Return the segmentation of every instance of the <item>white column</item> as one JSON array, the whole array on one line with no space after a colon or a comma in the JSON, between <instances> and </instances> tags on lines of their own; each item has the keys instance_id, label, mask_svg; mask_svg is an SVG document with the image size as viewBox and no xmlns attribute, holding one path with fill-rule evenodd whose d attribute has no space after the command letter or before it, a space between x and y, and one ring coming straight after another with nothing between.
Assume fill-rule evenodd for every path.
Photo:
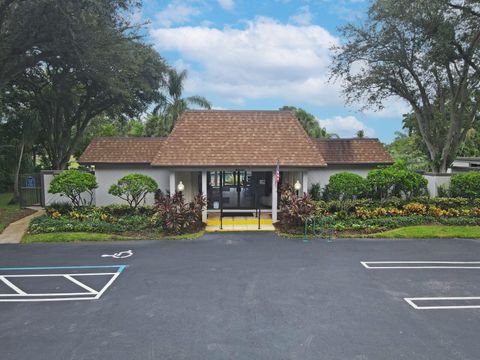
<instances>
[{"instance_id":1,"label":"white column","mask_svg":"<svg viewBox=\"0 0 480 360\"><path fill-rule=\"evenodd\" d=\"M277 186L275 174L275 172L276 171L272 172L272 222L277 222Z\"/></svg>"},{"instance_id":2,"label":"white column","mask_svg":"<svg viewBox=\"0 0 480 360\"><path fill-rule=\"evenodd\" d=\"M207 198L207 171L202 171L201 178L201 187L203 195ZM202 212L202 222L206 223L207 221L207 206L205 206Z\"/></svg>"},{"instance_id":3,"label":"white column","mask_svg":"<svg viewBox=\"0 0 480 360\"><path fill-rule=\"evenodd\" d=\"M170 170L169 187L170 185L170 196L173 196L175 194L176 190L175 172L174 170Z\"/></svg>"},{"instance_id":4,"label":"white column","mask_svg":"<svg viewBox=\"0 0 480 360\"><path fill-rule=\"evenodd\" d=\"M308 171L304 171L303 173L302 171L302 192L304 193L308 193Z\"/></svg>"}]
</instances>

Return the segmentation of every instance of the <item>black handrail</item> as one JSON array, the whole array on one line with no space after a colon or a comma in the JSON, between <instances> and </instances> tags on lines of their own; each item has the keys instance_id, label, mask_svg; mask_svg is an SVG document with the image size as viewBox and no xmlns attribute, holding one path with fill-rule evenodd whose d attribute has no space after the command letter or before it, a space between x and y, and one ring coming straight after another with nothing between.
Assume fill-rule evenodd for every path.
<instances>
[{"instance_id":1,"label":"black handrail","mask_svg":"<svg viewBox=\"0 0 480 360\"><path fill-rule=\"evenodd\" d=\"M220 210L220 228L222 231L223 227L223 184L224 172L222 171L220 171Z\"/></svg>"}]
</instances>

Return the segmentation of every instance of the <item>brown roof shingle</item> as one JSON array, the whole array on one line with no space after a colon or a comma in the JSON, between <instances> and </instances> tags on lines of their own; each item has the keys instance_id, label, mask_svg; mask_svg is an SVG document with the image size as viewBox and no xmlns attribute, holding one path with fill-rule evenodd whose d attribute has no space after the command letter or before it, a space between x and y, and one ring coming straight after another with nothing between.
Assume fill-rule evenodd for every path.
<instances>
[{"instance_id":1,"label":"brown roof shingle","mask_svg":"<svg viewBox=\"0 0 480 360\"><path fill-rule=\"evenodd\" d=\"M378 139L372 138L356 138L354 139L315 139L315 142L319 151L323 156L327 164L389 164L393 162L391 157L385 149L383 145Z\"/></svg>"},{"instance_id":2,"label":"brown roof shingle","mask_svg":"<svg viewBox=\"0 0 480 360\"><path fill-rule=\"evenodd\" d=\"M203 111L188 111L184 113L152 162L156 166L275 166L278 159L281 166L298 166L313 167L326 165L322 155L318 152L314 143L308 136L299 122L290 111L230 111L207 110Z\"/></svg>"},{"instance_id":3,"label":"brown roof shingle","mask_svg":"<svg viewBox=\"0 0 480 360\"><path fill-rule=\"evenodd\" d=\"M141 137L121 138L107 137L109 138L97 138L92 141L79 159L79 163L84 164L109 163L145 163L149 164L158 153L161 145L166 139L158 137L154 138Z\"/></svg>"}]
</instances>

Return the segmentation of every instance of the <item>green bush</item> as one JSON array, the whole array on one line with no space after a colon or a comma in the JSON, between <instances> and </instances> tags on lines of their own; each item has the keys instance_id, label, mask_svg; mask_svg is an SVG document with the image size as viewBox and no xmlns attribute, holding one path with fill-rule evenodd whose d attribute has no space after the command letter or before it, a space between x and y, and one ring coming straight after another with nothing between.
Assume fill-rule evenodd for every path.
<instances>
[{"instance_id":1,"label":"green bush","mask_svg":"<svg viewBox=\"0 0 480 360\"><path fill-rule=\"evenodd\" d=\"M330 200L334 199L341 200L346 200L360 198L364 196L367 188L365 179L359 175L349 172L340 172L333 175L329 177L329 182L325 189L325 198Z\"/></svg>"},{"instance_id":2,"label":"green bush","mask_svg":"<svg viewBox=\"0 0 480 360\"><path fill-rule=\"evenodd\" d=\"M322 196L321 185L318 183L313 183L309 191L310 197L311 195L312 200L317 201L321 200Z\"/></svg>"},{"instance_id":3,"label":"green bush","mask_svg":"<svg viewBox=\"0 0 480 360\"><path fill-rule=\"evenodd\" d=\"M139 206L135 209L126 204L114 204L105 206L99 208L107 214L118 217L133 215L144 215L150 217L157 211L154 206L145 205L143 206Z\"/></svg>"},{"instance_id":4,"label":"green bush","mask_svg":"<svg viewBox=\"0 0 480 360\"><path fill-rule=\"evenodd\" d=\"M422 175L406 169L403 163L395 163L397 164L380 169L376 169L369 172L367 176L367 185L369 193L372 198L383 202L390 197L400 197L408 200L418 196L425 195L427 194L427 186L428 182Z\"/></svg>"},{"instance_id":5,"label":"green bush","mask_svg":"<svg viewBox=\"0 0 480 360\"><path fill-rule=\"evenodd\" d=\"M145 198L148 193L152 193L156 191L158 187L158 185L154 179L146 175L140 174L129 174L118 180L116 184L111 185L108 193L118 197L121 199L126 201L131 208L136 209Z\"/></svg>"},{"instance_id":6,"label":"green bush","mask_svg":"<svg viewBox=\"0 0 480 360\"><path fill-rule=\"evenodd\" d=\"M93 190L98 187L95 176L91 173L77 170L66 170L54 176L49 187L49 193L58 193L69 198L74 207L78 207L87 205L91 205L93 198ZM82 196L83 192L88 194L88 200Z\"/></svg>"},{"instance_id":7,"label":"green bush","mask_svg":"<svg viewBox=\"0 0 480 360\"><path fill-rule=\"evenodd\" d=\"M120 217L114 221L103 221L94 214L90 214L90 217L75 219L68 216L62 216L61 218L55 219L48 216L41 216L32 220L29 227L29 232L33 234L59 232L85 232L108 233L118 233L126 231L137 231L146 229L152 225L149 217L138 215Z\"/></svg>"},{"instance_id":8,"label":"green bush","mask_svg":"<svg viewBox=\"0 0 480 360\"><path fill-rule=\"evenodd\" d=\"M456 174L451 177L450 188L451 195L455 197L464 197L472 199L475 198L480 198L480 171L471 171L463 173Z\"/></svg>"},{"instance_id":9,"label":"green bush","mask_svg":"<svg viewBox=\"0 0 480 360\"><path fill-rule=\"evenodd\" d=\"M476 207L479 205L475 201L462 197L431 197L424 196L420 197L415 197L412 201L420 203L426 205L431 206L435 206L442 209L447 210L452 208L455 209L460 209L465 208Z\"/></svg>"}]
</instances>

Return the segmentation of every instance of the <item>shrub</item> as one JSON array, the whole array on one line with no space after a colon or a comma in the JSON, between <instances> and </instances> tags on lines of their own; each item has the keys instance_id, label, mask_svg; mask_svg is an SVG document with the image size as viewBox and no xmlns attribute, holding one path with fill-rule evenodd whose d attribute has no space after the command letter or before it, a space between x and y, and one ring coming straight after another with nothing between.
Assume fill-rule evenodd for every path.
<instances>
[{"instance_id":1,"label":"shrub","mask_svg":"<svg viewBox=\"0 0 480 360\"><path fill-rule=\"evenodd\" d=\"M297 196L291 187L287 187L282 190L280 198L280 221L283 226L288 229L303 227L308 218L313 217L316 211L315 203L309 195L305 194L302 196Z\"/></svg>"},{"instance_id":2,"label":"shrub","mask_svg":"<svg viewBox=\"0 0 480 360\"><path fill-rule=\"evenodd\" d=\"M394 165L380 169L370 171L367 176L367 185L370 196L383 202L388 198L392 196L399 197L403 197L408 200L416 196L419 196L427 194L427 187L428 181L421 175L412 171L406 170L402 163L394 164Z\"/></svg>"},{"instance_id":3,"label":"shrub","mask_svg":"<svg viewBox=\"0 0 480 360\"><path fill-rule=\"evenodd\" d=\"M78 207L87 205L91 205L93 198L93 190L98 187L95 176L88 172L73 170L66 170L55 176L51 181L48 192L53 193L59 193L69 198L74 207ZM86 193L89 194L89 199L82 198L82 193Z\"/></svg>"},{"instance_id":4,"label":"shrub","mask_svg":"<svg viewBox=\"0 0 480 360\"><path fill-rule=\"evenodd\" d=\"M472 199L475 198L480 198L480 171L471 171L463 173L459 174L456 174L451 177L450 188L451 195L455 197L457 196L460 197L460 196Z\"/></svg>"},{"instance_id":5,"label":"shrub","mask_svg":"<svg viewBox=\"0 0 480 360\"><path fill-rule=\"evenodd\" d=\"M309 193L311 196L312 200L317 201L321 200L322 194L321 189L321 185L318 183L314 183L311 187Z\"/></svg>"},{"instance_id":6,"label":"shrub","mask_svg":"<svg viewBox=\"0 0 480 360\"><path fill-rule=\"evenodd\" d=\"M161 227L164 232L168 234L181 234L199 231L203 225L202 222L202 211L206 205L206 199L204 195L200 194L197 195L192 202L186 203L181 193L176 193L171 197L162 193L158 193L158 199L156 203L157 212L155 214L152 218L154 224Z\"/></svg>"},{"instance_id":7,"label":"shrub","mask_svg":"<svg viewBox=\"0 0 480 360\"><path fill-rule=\"evenodd\" d=\"M334 199L343 200L354 199L359 198L365 195L366 189L366 182L364 178L357 174L349 172L340 172L330 176L328 185L326 187L325 191L325 195L327 199Z\"/></svg>"},{"instance_id":8,"label":"shrub","mask_svg":"<svg viewBox=\"0 0 480 360\"><path fill-rule=\"evenodd\" d=\"M129 174L118 180L116 184L111 185L108 193L118 197L121 199L126 201L131 208L136 209L145 198L148 193L152 193L156 191L158 187L158 185L154 179L146 175L140 174Z\"/></svg>"}]
</instances>

